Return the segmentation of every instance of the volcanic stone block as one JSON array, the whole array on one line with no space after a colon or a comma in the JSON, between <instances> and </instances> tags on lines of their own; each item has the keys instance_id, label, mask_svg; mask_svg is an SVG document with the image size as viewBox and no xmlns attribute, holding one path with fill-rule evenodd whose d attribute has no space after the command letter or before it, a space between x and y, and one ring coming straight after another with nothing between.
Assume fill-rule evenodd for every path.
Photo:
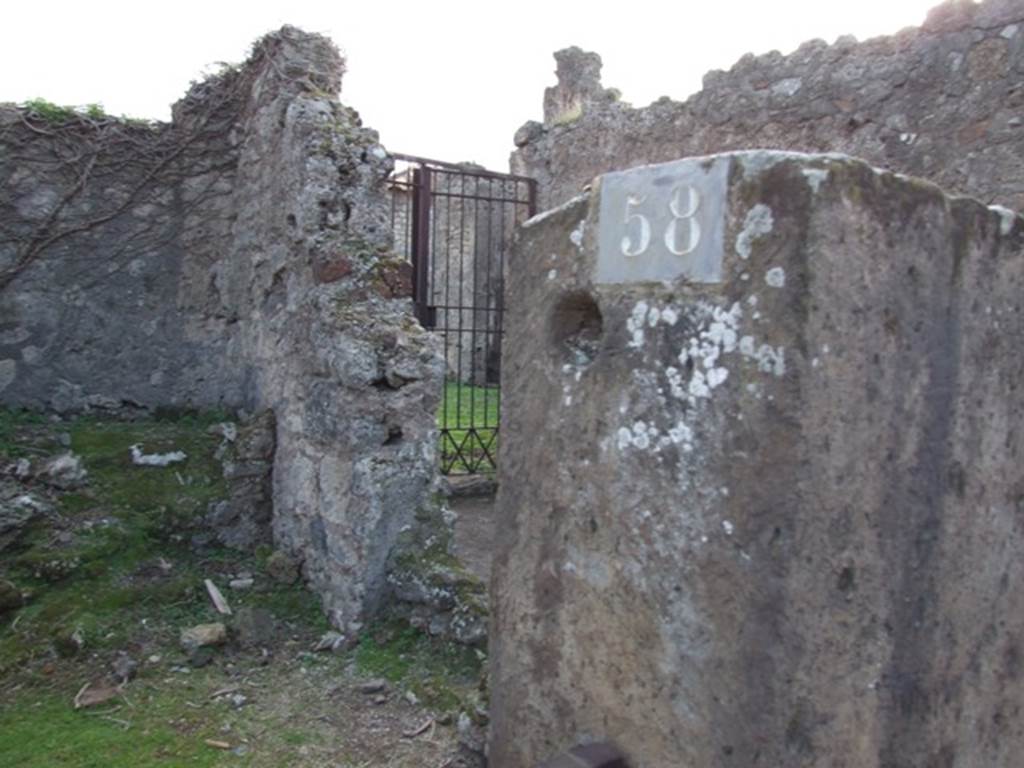
<instances>
[{"instance_id":1,"label":"volcanic stone block","mask_svg":"<svg viewBox=\"0 0 1024 768\"><path fill-rule=\"evenodd\" d=\"M751 152L686 160L604 176L586 196L533 219L521 229L507 279L508 334L503 365L503 433L493 605L490 758L495 768L527 768L579 743L614 740L637 768L736 766L991 766L1016 764L1024 748L1024 473L1021 468L1024 437L1024 221L1006 210L947 195L931 184L883 172L847 157Z\"/></svg>"}]
</instances>

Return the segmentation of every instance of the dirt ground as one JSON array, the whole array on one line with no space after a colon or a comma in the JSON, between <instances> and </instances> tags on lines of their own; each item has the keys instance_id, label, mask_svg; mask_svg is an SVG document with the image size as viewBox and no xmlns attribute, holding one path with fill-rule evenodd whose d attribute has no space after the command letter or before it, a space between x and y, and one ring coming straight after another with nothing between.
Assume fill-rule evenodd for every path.
<instances>
[{"instance_id":1,"label":"dirt ground","mask_svg":"<svg viewBox=\"0 0 1024 768\"><path fill-rule=\"evenodd\" d=\"M479 578L485 584L489 584L494 545L495 515L495 497L493 493L473 496L458 496L450 498L449 505L458 515L454 530L454 553L470 572Z\"/></svg>"}]
</instances>

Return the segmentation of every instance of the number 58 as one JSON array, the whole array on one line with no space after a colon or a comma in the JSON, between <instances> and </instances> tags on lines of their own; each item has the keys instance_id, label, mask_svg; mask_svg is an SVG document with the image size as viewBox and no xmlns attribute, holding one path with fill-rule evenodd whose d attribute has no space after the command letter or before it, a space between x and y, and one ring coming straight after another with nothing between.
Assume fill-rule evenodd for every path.
<instances>
[{"instance_id":1,"label":"number 58","mask_svg":"<svg viewBox=\"0 0 1024 768\"><path fill-rule=\"evenodd\" d=\"M689 185L678 185L671 190L668 207L671 218L664 231L663 238L665 246L670 253L681 256L691 253L699 244L701 233L699 221L694 217L700 206L701 200L697 189ZM644 254L650 245L652 233L651 221L649 217L635 210L642 206L647 197L628 195L624 215L624 223L627 228L636 223L635 242L629 231L621 238L620 249L624 256L635 257ZM687 232L681 244L678 230L680 221L688 222Z\"/></svg>"}]
</instances>

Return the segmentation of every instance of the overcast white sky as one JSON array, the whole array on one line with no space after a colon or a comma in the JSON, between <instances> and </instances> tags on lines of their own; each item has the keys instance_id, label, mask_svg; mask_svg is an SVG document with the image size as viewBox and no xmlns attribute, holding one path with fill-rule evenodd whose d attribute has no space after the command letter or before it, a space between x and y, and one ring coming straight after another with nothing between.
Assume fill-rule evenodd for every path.
<instances>
[{"instance_id":1,"label":"overcast white sky","mask_svg":"<svg viewBox=\"0 0 1024 768\"><path fill-rule=\"evenodd\" d=\"M243 61L252 40L286 22L331 36L349 59L341 100L359 110L366 124L379 130L386 148L451 161L471 160L505 171L514 132L526 119L540 119L543 88L554 83L552 51L574 44L602 54L604 86L620 88L626 101L640 107L665 94L680 100L699 88L702 75L709 69L728 69L744 52L792 51L804 40L820 37L830 42L845 32L863 39L918 24L939 0L676 0L509 0L502 2L445 0L278 1L227 2L186 0L157 2L18 0L6 4L0 56L0 101L21 101L38 97L69 105L100 103L111 113L167 120L170 106L212 63Z\"/></svg>"}]
</instances>

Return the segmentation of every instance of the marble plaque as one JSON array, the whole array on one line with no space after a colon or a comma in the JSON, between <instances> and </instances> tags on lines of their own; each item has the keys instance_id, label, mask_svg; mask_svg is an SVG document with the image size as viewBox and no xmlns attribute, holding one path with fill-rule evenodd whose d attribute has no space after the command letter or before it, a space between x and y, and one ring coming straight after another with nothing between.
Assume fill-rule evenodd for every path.
<instances>
[{"instance_id":1,"label":"marble plaque","mask_svg":"<svg viewBox=\"0 0 1024 768\"><path fill-rule=\"evenodd\" d=\"M696 283L722 282L724 216L729 157L687 159L602 175L596 278L597 284L616 284L646 282L670 282L681 278Z\"/></svg>"}]
</instances>

